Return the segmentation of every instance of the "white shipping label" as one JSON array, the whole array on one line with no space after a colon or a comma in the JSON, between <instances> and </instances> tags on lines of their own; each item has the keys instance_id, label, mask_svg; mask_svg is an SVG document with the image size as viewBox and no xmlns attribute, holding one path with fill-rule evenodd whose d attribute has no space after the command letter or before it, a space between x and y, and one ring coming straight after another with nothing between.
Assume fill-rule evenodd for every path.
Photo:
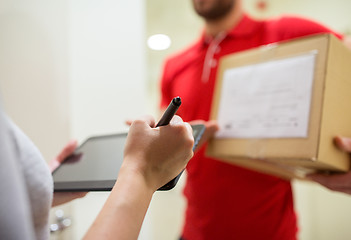
<instances>
[{"instance_id":1,"label":"white shipping label","mask_svg":"<svg viewBox=\"0 0 351 240\"><path fill-rule=\"evenodd\" d=\"M224 72L218 115L218 122L220 129L217 133L216 138L289 138L294 137L303 138L307 137L311 99L316 53L314 52L294 57L251 65L229 69Z\"/></svg>"}]
</instances>

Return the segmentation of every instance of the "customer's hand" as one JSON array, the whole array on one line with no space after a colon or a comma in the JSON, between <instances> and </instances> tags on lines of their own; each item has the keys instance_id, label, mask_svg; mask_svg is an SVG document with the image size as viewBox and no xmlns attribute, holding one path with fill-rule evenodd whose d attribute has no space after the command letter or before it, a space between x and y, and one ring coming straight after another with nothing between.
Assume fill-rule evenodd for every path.
<instances>
[{"instance_id":1,"label":"customer's hand","mask_svg":"<svg viewBox=\"0 0 351 240\"><path fill-rule=\"evenodd\" d=\"M120 174L126 173L123 171L131 171L134 173L141 174L145 180L146 184L155 191L175 177L184 169L188 161L193 155L192 146L193 148L194 140L192 134L192 128L188 123L184 123L179 116L174 116L168 125L155 128L155 122L153 118L149 116L146 116L132 122L128 135L124 153L124 162L123 162Z\"/></svg>"},{"instance_id":2,"label":"customer's hand","mask_svg":"<svg viewBox=\"0 0 351 240\"><path fill-rule=\"evenodd\" d=\"M62 162L69 156L73 153L77 146L77 141L73 140L69 142L68 142L64 148L61 151L54 159L49 162L49 167L52 173L57 167L59 167ZM87 193L88 192L55 192L54 195L52 205L53 207L59 205L69 202L75 199L84 197Z\"/></svg>"},{"instance_id":3,"label":"customer's hand","mask_svg":"<svg viewBox=\"0 0 351 240\"><path fill-rule=\"evenodd\" d=\"M350 194L351 194L351 171L345 173L325 174L321 173L311 174L307 176L307 178L319 183L320 184L326 187L331 190L345 193ZM341 137L336 137L334 140L336 145L343 151L345 151L349 153L351 153L351 138Z\"/></svg>"},{"instance_id":4,"label":"customer's hand","mask_svg":"<svg viewBox=\"0 0 351 240\"><path fill-rule=\"evenodd\" d=\"M205 130L201 138L196 147L195 152L199 149L212 138L213 138L215 134L219 129L219 125L218 127L217 121L212 120L208 121L202 120L194 120L189 122L190 125L202 124L205 126ZM128 125L132 125L130 124L134 121L132 120L127 120L126 123Z\"/></svg>"}]
</instances>

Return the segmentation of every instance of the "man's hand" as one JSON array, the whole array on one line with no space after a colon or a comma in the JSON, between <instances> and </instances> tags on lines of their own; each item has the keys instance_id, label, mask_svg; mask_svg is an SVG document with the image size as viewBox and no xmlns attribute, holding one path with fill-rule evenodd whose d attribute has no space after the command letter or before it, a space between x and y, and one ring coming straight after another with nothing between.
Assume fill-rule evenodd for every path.
<instances>
[{"instance_id":1,"label":"man's hand","mask_svg":"<svg viewBox=\"0 0 351 240\"><path fill-rule=\"evenodd\" d=\"M320 173L312 174L308 175L307 178L319 183L320 184L326 187L331 190L345 193L350 194L351 194L351 171L350 171L346 173L328 174L324 174ZM351 138L341 137L336 137L334 140L336 145L343 151L345 151L349 153L351 153Z\"/></svg>"},{"instance_id":2,"label":"man's hand","mask_svg":"<svg viewBox=\"0 0 351 240\"><path fill-rule=\"evenodd\" d=\"M195 150L196 151L199 149L214 136L217 131L218 131L219 127L216 121L213 121L195 120L188 123L192 125L201 124L205 125L205 130Z\"/></svg>"},{"instance_id":3,"label":"man's hand","mask_svg":"<svg viewBox=\"0 0 351 240\"><path fill-rule=\"evenodd\" d=\"M69 142L68 142L64 148L61 151L54 159L49 162L49 167L52 173L57 167L59 167L62 162L70 155L73 153L77 146L77 141L73 140ZM54 195L52 205L54 207L71 201L77 198L81 198L85 196L88 192L55 192Z\"/></svg>"}]
</instances>

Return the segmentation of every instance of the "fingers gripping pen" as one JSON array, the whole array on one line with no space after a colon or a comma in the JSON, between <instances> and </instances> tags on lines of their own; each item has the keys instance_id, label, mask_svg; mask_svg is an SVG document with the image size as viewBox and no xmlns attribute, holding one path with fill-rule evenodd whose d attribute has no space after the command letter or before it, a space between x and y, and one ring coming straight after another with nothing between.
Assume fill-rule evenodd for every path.
<instances>
[{"instance_id":1,"label":"fingers gripping pen","mask_svg":"<svg viewBox=\"0 0 351 240\"><path fill-rule=\"evenodd\" d=\"M164 113L159 121L156 126L157 127L168 125L171 120L177 111L179 107L181 104L181 98L179 97L174 97ZM163 186L158 189L159 190L169 190L175 187L183 171L181 173L172 180Z\"/></svg>"},{"instance_id":2,"label":"fingers gripping pen","mask_svg":"<svg viewBox=\"0 0 351 240\"><path fill-rule=\"evenodd\" d=\"M171 120L177 111L179 107L181 104L181 98L179 97L174 97L171 102L167 108L159 121L156 126L156 127L168 125Z\"/></svg>"}]
</instances>

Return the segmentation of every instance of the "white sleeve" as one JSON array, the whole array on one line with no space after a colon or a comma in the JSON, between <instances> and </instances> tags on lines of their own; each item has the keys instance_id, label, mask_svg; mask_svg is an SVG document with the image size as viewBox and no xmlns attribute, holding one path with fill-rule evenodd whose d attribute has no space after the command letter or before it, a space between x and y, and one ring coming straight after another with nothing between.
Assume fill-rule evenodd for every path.
<instances>
[{"instance_id":1,"label":"white sleeve","mask_svg":"<svg viewBox=\"0 0 351 240\"><path fill-rule=\"evenodd\" d=\"M25 186L24 179L18 159L20 153L16 152L17 148L15 141L10 134L7 122L4 118L4 113L0 110L0 239L15 239L13 240L22 239L35 239L34 227L32 222L30 205L26 187Z\"/></svg>"}]
</instances>

